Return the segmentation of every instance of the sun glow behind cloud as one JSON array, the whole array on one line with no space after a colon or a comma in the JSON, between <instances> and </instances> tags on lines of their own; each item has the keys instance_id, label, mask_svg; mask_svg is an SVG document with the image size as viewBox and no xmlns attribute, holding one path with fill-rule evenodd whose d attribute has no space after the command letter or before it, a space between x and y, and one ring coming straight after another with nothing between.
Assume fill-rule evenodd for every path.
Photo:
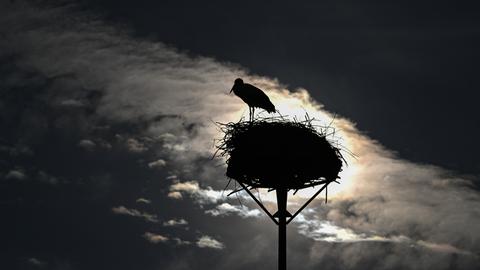
<instances>
[{"instance_id":1,"label":"sun glow behind cloud","mask_svg":"<svg viewBox=\"0 0 480 270\"><path fill-rule=\"evenodd\" d=\"M395 176L401 179L409 179L407 171L420 179L426 174L440 172L433 168L419 166L397 159L393 153L385 149L377 142L367 137L355 128L355 124L346 119L328 112L318 103L312 99L306 90L300 89L290 92L277 82L252 76L250 81L265 90L284 118L301 121L308 117L315 120L320 128L327 126L334 130L329 136L329 140L340 147L347 163L340 174L339 183L331 183L328 188L328 198L333 202L340 202L360 200L365 196L396 199L401 195L409 189L402 190L403 183L392 181ZM331 211L331 206L325 205L327 210L327 218L333 218L333 221L322 221L321 217L317 216L306 219L303 215L299 215L296 220L300 233L317 240L332 242L389 242L400 243L440 251L448 251L461 254L473 254L469 251L448 244L412 239L404 235L387 236L383 234L365 233L363 228L357 232L349 228L348 222L340 225L335 223L336 210ZM289 194L289 210L293 213L309 198L316 193L319 187L303 189L295 193L292 190ZM276 201L275 193L262 190L258 192L266 203ZM322 192L311 207L319 211L318 204L322 202L326 192ZM245 111L239 111L237 115L245 114ZM265 112L260 112L259 115L266 116ZM396 190L397 183L400 190ZM445 246L449 248L436 248ZM398 198L399 204L402 199Z\"/></svg>"},{"instance_id":2,"label":"sun glow behind cloud","mask_svg":"<svg viewBox=\"0 0 480 270\"><path fill-rule=\"evenodd\" d=\"M253 77L252 82L265 90L275 105L280 114L276 113L274 117L282 117L294 121L305 121L310 119L320 132L327 134L327 139L334 145L342 150L341 152L346 162L343 167L338 183L333 183L328 186L328 191L329 197L333 198L349 188L355 181L360 164L357 161L356 154L354 150L359 148L354 146L359 138L357 136L358 131L352 130L353 124L344 118L335 115L324 110L322 105L312 100L308 92L304 89L298 89L292 92L284 88L276 82L261 78ZM296 198L302 199L311 197L316 191L316 189L308 188L295 193L297 197L290 197L295 201ZM271 116L262 111L255 115L262 117L266 117ZM238 111L236 115L245 115L244 111ZM295 145L295 141L287 142Z\"/></svg>"},{"instance_id":3,"label":"sun glow behind cloud","mask_svg":"<svg viewBox=\"0 0 480 270\"><path fill-rule=\"evenodd\" d=\"M269 114L261 109L256 111L256 117L280 117L294 121L305 121L308 119L312 120L312 124L317 126L317 130L327 134L327 138L331 143L340 148L343 155L346 161L340 174L341 179L336 183L330 184L328 188L328 197L334 199L336 196L349 189L355 180L358 164L357 159L353 150L356 139L351 136L352 131L355 136L358 131L352 128L353 124L344 118L335 115L323 109L323 106L312 99L306 89L297 89L293 92L289 90L277 81L268 79L268 78L245 74L243 77L247 82L252 83L265 91L275 105L278 112L274 114ZM218 115L222 123L239 121L239 119L248 119L248 107L237 97L229 93L230 100L228 102L235 104L234 111L222 116ZM298 205L315 194L318 188L308 188L295 192L295 197L290 191L290 204ZM263 200L272 202L276 201L275 193L263 189L259 189L259 194ZM211 129L210 132L214 138L221 138L223 135L219 129ZM225 92L226 94L231 87L232 82L226 82ZM290 143L296 144L292 140Z\"/></svg>"}]
</instances>

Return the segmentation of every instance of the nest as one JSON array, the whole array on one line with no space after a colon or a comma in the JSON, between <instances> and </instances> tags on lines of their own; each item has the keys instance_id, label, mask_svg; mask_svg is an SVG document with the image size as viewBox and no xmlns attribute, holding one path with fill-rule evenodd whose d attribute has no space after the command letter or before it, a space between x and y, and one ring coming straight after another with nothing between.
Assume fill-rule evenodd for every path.
<instances>
[{"instance_id":1,"label":"nest","mask_svg":"<svg viewBox=\"0 0 480 270\"><path fill-rule=\"evenodd\" d=\"M279 118L263 118L251 122L243 121L235 123L219 124L224 133L224 137L217 146L217 152L226 157L228 166L226 176L253 188L268 188L272 189L283 188L296 190L320 184L327 184L337 179L344 160L339 149L327 140L327 128L319 128L312 124L312 120L308 118L304 121L290 121Z\"/></svg>"}]
</instances>

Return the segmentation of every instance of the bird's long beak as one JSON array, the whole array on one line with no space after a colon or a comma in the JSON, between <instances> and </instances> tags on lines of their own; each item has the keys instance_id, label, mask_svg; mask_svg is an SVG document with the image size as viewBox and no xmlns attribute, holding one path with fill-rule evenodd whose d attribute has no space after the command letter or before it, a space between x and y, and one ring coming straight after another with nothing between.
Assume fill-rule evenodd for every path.
<instances>
[{"instance_id":1,"label":"bird's long beak","mask_svg":"<svg viewBox=\"0 0 480 270\"><path fill-rule=\"evenodd\" d=\"M232 89L231 88L230 92L231 94L233 90L233 86Z\"/></svg>"}]
</instances>

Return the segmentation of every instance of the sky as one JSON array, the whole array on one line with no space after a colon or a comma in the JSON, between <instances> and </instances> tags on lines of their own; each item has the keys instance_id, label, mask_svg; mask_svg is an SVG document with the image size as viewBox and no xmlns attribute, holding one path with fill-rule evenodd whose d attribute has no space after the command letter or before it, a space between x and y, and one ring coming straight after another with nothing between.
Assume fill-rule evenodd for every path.
<instances>
[{"instance_id":1,"label":"sky","mask_svg":"<svg viewBox=\"0 0 480 270\"><path fill-rule=\"evenodd\" d=\"M268 2L260 3L192 2L176 1L121 3L114 1L1 1L0 12L0 120L0 207L2 214L0 237L0 265L5 269L275 269L277 228L245 194L226 196L234 186L227 186L224 159L211 157L215 151L215 140L223 137L215 122L228 123L249 115L245 103L229 93L236 77L264 89L281 113L290 119L304 117L306 113L322 124L332 123L337 132L331 139L356 155L346 154L348 165L342 172L340 182L329 188L329 204L319 197L288 227L288 265L290 269L476 269L480 267L480 170L478 158L480 127L476 109L479 84L476 79L480 28L476 5L465 3L354 2L336 1L294 3ZM297 209L315 190L309 189L290 196L289 209ZM267 208L273 209L274 194L258 191Z\"/></svg>"}]
</instances>

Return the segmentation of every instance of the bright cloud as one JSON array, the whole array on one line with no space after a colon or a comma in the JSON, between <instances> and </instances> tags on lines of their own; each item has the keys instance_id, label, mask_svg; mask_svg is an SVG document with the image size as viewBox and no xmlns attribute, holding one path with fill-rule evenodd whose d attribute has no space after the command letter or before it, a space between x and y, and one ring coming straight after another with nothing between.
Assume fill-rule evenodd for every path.
<instances>
[{"instance_id":1,"label":"bright cloud","mask_svg":"<svg viewBox=\"0 0 480 270\"><path fill-rule=\"evenodd\" d=\"M238 206L240 205L234 205L227 203L223 203L218 205L213 209L207 210L204 212L206 213L213 216L225 216L233 214L236 214L240 216L245 218L248 217L258 217L262 215L262 213L257 209L250 209L244 205Z\"/></svg>"},{"instance_id":2,"label":"bright cloud","mask_svg":"<svg viewBox=\"0 0 480 270\"><path fill-rule=\"evenodd\" d=\"M163 222L163 225L166 226L181 226L188 225L188 222L184 219L173 219Z\"/></svg>"},{"instance_id":3,"label":"bright cloud","mask_svg":"<svg viewBox=\"0 0 480 270\"><path fill-rule=\"evenodd\" d=\"M5 176L6 179L21 180L23 180L28 177L27 176L25 172L21 169L13 169L15 170L10 170Z\"/></svg>"},{"instance_id":4,"label":"bright cloud","mask_svg":"<svg viewBox=\"0 0 480 270\"><path fill-rule=\"evenodd\" d=\"M138 203L151 204L151 200L144 198L139 198L135 201Z\"/></svg>"},{"instance_id":5,"label":"bright cloud","mask_svg":"<svg viewBox=\"0 0 480 270\"><path fill-rule=\"evenodd\" d=\"M204 189L200 187L199 183L196 181L188 181L186 182L179 182L174 184L170 186L170 192L168 196L172 198L182 198L182 193L188 194L190 196L198 202L202 204L213 203L223 200L227 197L226 196L223 191L219 191L215 190L210 187Z\"/></svg>"},{"instance_id":6,"label":"bright cloud","mask_svg":"<svg viewBox=\"0 0 480 270\"><path fill-rule=\"evenodd\" d=\"M154 244L167 242L170 239L167 237L162 235L149 232L145 232L143 236L146 240Z\"/></svg>"},{"instance_id":7,"label":"bright cloud","mask_svg":"<svg viewBox=\"0 0 480 270\"><path fill-rule=\"evenodd\" d=\"M146 212L142 212L136 209L131 208L127 208L124 206L119 206L117 207L113 207L112 210L113 213L121 215L126 215L134 217L139 217L144 219L147 221L155 223L159 221L156 215L147 213Z\"/></svg>"},{"instance_id":8,"label":"bright cloud","mask_svg":"<svg viewBox=\"0 0 480 270\"><path fill-rule=\"evenodd\" d=\"M159 160L153 161L148 163L148 167L151 168L161 168L165 166L166 165L166 161L162 159L157 159Z\"/></svg>"},{"instance_id":9,"label":"bright cloud","mask_svg":"<svg viewBox=\"0 0 480 270\"><path fill-rule=\"evenodd\" d=\"M202 236L197 240L196 245L201 248L223 249L225 248L225 245L217 240L207 235L203 235L205 236Z\"/></svg>"}]
</instances>

